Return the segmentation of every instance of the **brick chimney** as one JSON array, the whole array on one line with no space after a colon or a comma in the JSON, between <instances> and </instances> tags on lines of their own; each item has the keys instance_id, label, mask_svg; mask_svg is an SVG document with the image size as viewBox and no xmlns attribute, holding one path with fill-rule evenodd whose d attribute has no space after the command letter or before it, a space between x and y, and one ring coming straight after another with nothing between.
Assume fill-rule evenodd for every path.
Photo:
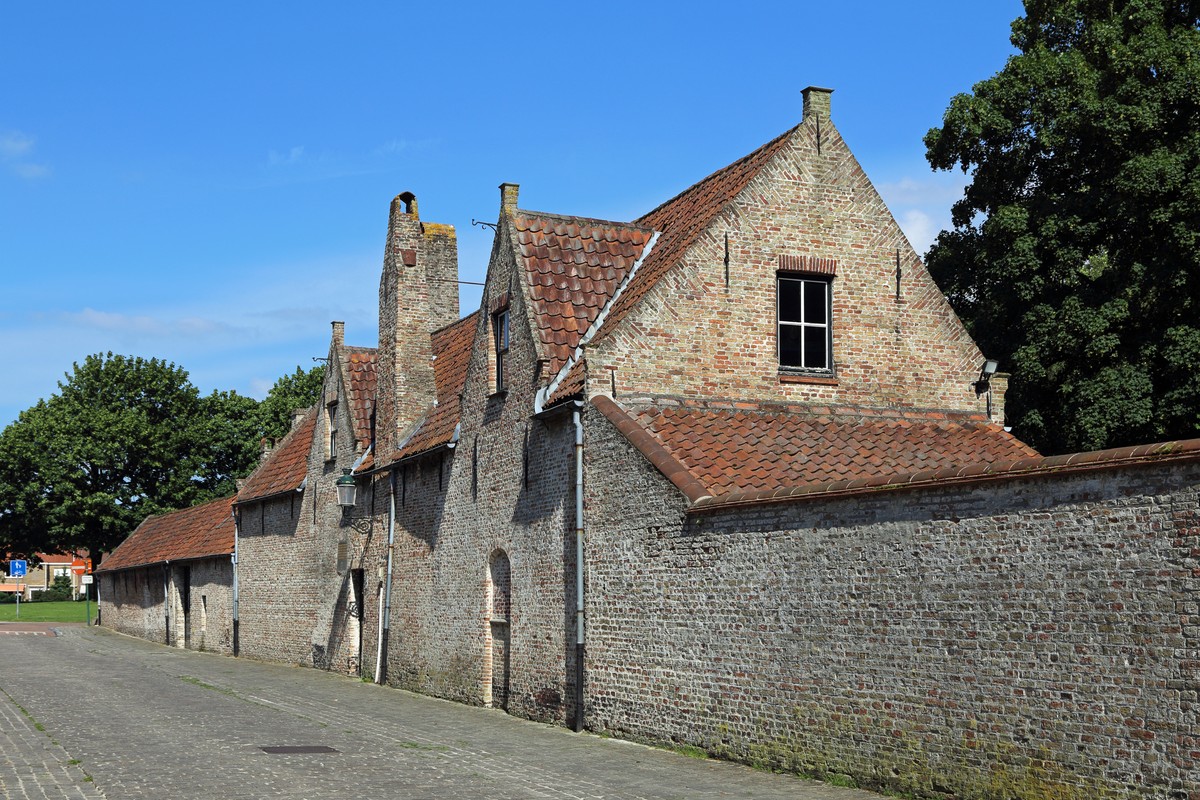
<instances>
[{"instance_id":1,"label":"brick chimney","mask_svg":"<svg viewBox=\"0 0 1200 800\"><path fill-rule=\"evenodd\" d=\"M810 116L815 116L823 120L829 120L831 113L831 95L834 90L815 86L810 86L802 90L803 100L803 119L807 120Z\"/></svg>"},{"instance_id":2,"label":"brick chimney","mask_svg":"<svg viewBox=\"0 0 1200 800\"><path fill-rule=\"evenodd\" d=\"M436 399L430 333L458 320L458 267L456 233L452 225L420 222L415 195L406 191L392 200L379 294L379 332L376 440L381 460L390 458L401 437Z\"/></svg>"}]
</instances>

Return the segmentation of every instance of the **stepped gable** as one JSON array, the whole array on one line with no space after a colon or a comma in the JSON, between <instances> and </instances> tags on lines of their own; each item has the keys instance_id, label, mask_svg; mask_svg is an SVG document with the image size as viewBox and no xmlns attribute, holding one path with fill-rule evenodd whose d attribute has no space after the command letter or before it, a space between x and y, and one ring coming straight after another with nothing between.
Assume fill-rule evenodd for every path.
<instances>
[{"instance_id":1,"label":"stepped gable","mask_svg":"<svg viewBox=\"0 0 1200 800\"><path fill-rule=\"evenodd\" d=\"M475 312L433 333L431 342L433 350L437 405L430 409L411 435L394 456L398 459L414 455L451 442L461 415L461 394L464 386L479 314Z\"/></svg>"},{"instance_id":2,"label":"stepped gable","mask_svg":"<svg viewBox=\"0 0 1200 800\"><path fill-rule=\"evenodd\" d=\"M248 478L236 498L238 505L299 489L305 478L317 417L317 406L310 408L303 418L284 438Z\"/></svg>"},{"instance_id":3,"label":"stepped gable","mask_svg":"<svg viewBox=\"0 0 1200 800\"><path fill-rule=\"evenodd\" d=\"M638 407L625 407L625 412L713 495L811 485L846 479L859 479L1037 457L1038 453L981 415L843 408L820 408L737 402L690 405L652 403Z\"/></svg>"},{"instance_id":4,"label":"stepped gable","mask_svg":"<svg viewBox=\"0 0 1200 800\"><path fill-rule=\"evenodd\" d=\"M375 348L359 347L345 347L343 365L345 372L348 396L356 441L365 449L372 443L371 417L374 412L374 401L377 389L377 352Z\"/></svg>"},{"instance_id":5,"label":"stepped gable","mask_svg":"<svg viewBox=\"0 0 1200 800\"><path fill-rule=\"evenodd\" d=\"M231 496L197 506L146 518L128 538L103 560L96 572L105 572L173 561L230 555L233 551L235 529L231 510L236 497Z\"/></svg>"},{"instance_id":6,"label":"stepped gable","mask_svg":"<svg viewBox=\"0 0 1200 800\"><path fill-rule=\"evenodd\" d=\"M528 282L534 322L545 352L550 357L549 374L555 376L570 359L582 336L592 324L642 255L653 234L649 228L641 225L517 210L511 219L516 232L519 262L524 266Z\"/></svg>"},{"instance_id":7,"label":"stepped gable","mask_svg":"<svg viewBox=\"0 0 1200 800\"><path fill-rule=\"evenodd\" d=\"M798 125L739 160L705 178L635 221L634 225L650 228L659 233L659 238L634 277L608 312L595 338L604 337L633 308L680 259L726 205L734 199L786 143Z\"/></svg>"}]
</instances>

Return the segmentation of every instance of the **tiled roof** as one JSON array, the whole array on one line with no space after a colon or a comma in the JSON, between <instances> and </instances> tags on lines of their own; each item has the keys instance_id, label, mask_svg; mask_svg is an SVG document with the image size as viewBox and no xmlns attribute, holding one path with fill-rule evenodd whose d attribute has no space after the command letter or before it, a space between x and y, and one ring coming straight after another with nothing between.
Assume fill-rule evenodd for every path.
<instances>
[{"instance_id":1,"label":"tiled roof","mask_svg":"<svg viewBox=\"0 0 1200 800\"><path fill-rule=\"evenodd\" d=\"M193 507L146 518L127 539L105 558L97 571L111 571L177 560L192 559L232 554L234 545L234 525L230 509L235 498L231 496Z\"/></svg>"},{"instance_id":2,"label":"tiled roof","mask_svg":"<svg viewBox=\"0 0 1200 800\"><path fill-rule=\"evenodd\" d=\"M520 211L512 217L521 259L529 282L533 314L538 334L550 359L550 375L556 375L570 358L580 339L615 293L617 288L641 256L653 232L640 225Z\"/></svg>"},{"instance_id":3,"label":"tiled roof","mask_svg":"<svg viewBox=\"0 0 1200 800\"><path fill-rule=\"evenodd\" d=\"M478 319L478 311L432 334L435 380L438 403L419 424L414 433L393 457L400 458L416 454L450 442L460 418L460 402Z\"/></svg>"},{"instance_id":4,"label":"tiled roof","mask_svg":"<svg viewBox=\"0 0 1200 800\"><path fill-rule=\"evenodd\" d=\"M651 404L622 410L712 495L767 490L965 466L982 462L1007 461L1038 456L1035 451L981 416L742 403L700 406Z\"/></svg>"},{"instance_id":5,"label":"tiled roof","mask_svg":"<svg viewBox=\"0 0 1200 800\"><path fill-rule=\"evenodd\" d=\"M601 337L607 334L683 256L685 252L728 203L733 200L783 146L796 128L787 131L748 155L709 176L635 221L636 225L644 226L660 233L659 239L632 280L611 308L596 336Z\"/></svg>"},{"instance_id":6,"label":"tiled roof","mask_svg":"<svg viewBox=\"0 0 1200 800\"><path fill-rule=\"evenodd\" d=\"M687 513L702 513L753 504L825 501L835 498L882 492L908 491L933 487L965 486L1043 476L1060 476L1105 470L1188 462L1200 462L1200 438L1045 457L1037 456L1007 461L986 462L937 470L853 480L834 481L779 490L735 492L716 497L710 496L696 498Z\"/></svg>"},{"instance_id":7,"label":"tiled roof","mask_svg":"<svg viewBox=\"0 0 1200 800\"><path fill-rule=\"evenodd\" d=\"M365 449L371 444L371 417L377 386L377 352L375 348L345 347L344 367L348 386L349 406L352 416L356 441Z\"/></svg>"},{"instance_id":8,"label":"tiled roof","mask_svg":"<svg viewBox=\"0 0 1200 800\"><path fill-rule=\"evenodd\" d=\"M297 489L306 476L308 460L312 445L312 440L317 418L317 407L313 406L300 421L276 446L266 459L248 478L236 498L239 504Z\"/></svg>"},{"instance_id":9,"label":"tiled roof","mask_svg":"<svg viewBox=\"0 0 1200 800\"><path fill-rule=\"evenodd\" d=\"M554 405L583 391L586 377L586 359L582 358L573 364L546 402L547 407Z\"/></svg>"}]
</instances>

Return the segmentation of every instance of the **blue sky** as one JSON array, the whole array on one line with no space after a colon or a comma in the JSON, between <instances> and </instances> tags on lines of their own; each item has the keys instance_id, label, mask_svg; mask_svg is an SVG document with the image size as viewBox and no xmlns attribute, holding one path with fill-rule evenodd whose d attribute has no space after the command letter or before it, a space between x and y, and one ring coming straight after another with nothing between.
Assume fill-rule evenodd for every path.
<instances>
[{"instance_id":1,"label":"blue sky","mask_svg":"<svg viewBox=\"0 0 1200 800\"><path fill-rule=\"evenodd\" d=\"M422 219L456 225L462 280L482 280L492 234L469 221L497 219L500 182L519 182L521 207L628 221L799 122L804 86L834 87L832 118L921 254L944 225L964 180L961 173L931 173L921 137L940 120L951 97L999 70L1010 53L1009 23L1023 12L1014 1L958 2L509 4L291 3L13 3L0 10L0 309L0 427L52 392L74 362L99 351L166 359L187 369L202 393L228 388L260 399L277 378L327 352L330 320L345 320L349 344L375 345L378 281L389 200L406 189L417 194ZM478 305L478 288L463 286L463 312Z\"/></svg>"}]
</instances>

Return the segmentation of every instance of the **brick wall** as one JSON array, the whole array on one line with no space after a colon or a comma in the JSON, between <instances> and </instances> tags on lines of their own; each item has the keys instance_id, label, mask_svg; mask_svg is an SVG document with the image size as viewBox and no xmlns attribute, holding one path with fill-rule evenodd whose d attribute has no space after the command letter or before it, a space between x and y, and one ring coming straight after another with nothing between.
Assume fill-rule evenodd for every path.
<instances>
[{"instance_id":1,"label":"brick wall","mask_svg":"<svg viewBox=\"0 0 1200 800\"><path fill-rule=\"evenodd\" d=\"M977 378L983 357L922 265L883 202L830 120L821 121L819 150L816 118L810 116L732 204L727 205L684 255L681 264L669 272L613 330L588 349L592 392L608 393L614 369L617 396L633 393L843 404L871 407L911 407L986 412L985 399L975 395L970 383ZM834 377L781 376L776 349L776 277L782 256L837 261L832 294ZM993 382L993 417L1003 420L1003 377ZM900 299L896 299L896 251L902 267ZM725 266L727 235L730 265Z\"/></svg>"},{"instance_id":2,"label":"brick wall","mask_svg":"<svg viewBox=\"0 0 1200 800\"><path fill-rule=\"evenodd\" d=\"M502 700L491 688L498 664L493 660L492 620L489 613L490 567L501 552L510 564L511 608L507 617L508 711L536 719L565 721L569 715L571 647L574 561L572 502L573 471L570 418L530 419L539 366L527 325L528 315L521 292L510 292L514 266L510 251L499 250L494 256L463 397L461 433L456 445L407 462L396 469L396 521L391 629L387 680L390 684L472 704ZM364 674L373 674L379 622L377 567L387 559L385 530L367 540L359 562L369 586L364 625ZM493 300L507 291L511 298L512 345L507 357L508 387L504 393L494 393L489 381L488 320ZM387 477L381 475L376 482L376 512L386 529ZM391 340L385 322L380 341ZM508 236L503 219L500 237Z\"/></svg>"},{"instance_id":3,"label":"brick wall","mask_svg":"<svg viewBox=\"0 0 1200 800\"><path fill-rule=\"evenodd\" d=\"M98 605L102 625L122 633L158 642L166 642L163 598L165 585L162 565L97 574L99 596Z\"/></svg>"},{"instance_id":4,"label":"brick wall","mask_svg":"<svg viewBox=\"0 0 1200 800\"><path fill-rule=\"evenodd\" d=\"M863 784L919 793L950 793L968 797L1071 798L1120 796L1200 798L1200 730L1196 725L1200 655L1200 465L1136 468L778 505L683 518L680 500L646 502L647 497L672 497L662 477L637 456L602 417L588 416L588 726L640 739L686 742L741 760L809 773L850 775Z\"/></svg>"},{"instance_id":5,"label":"brick wall","mask_svg":"<svg viewBox=\"0 0 1200 800\"><path fill-rule=\"evenodd\" d=\"M228 556L166 565L160 564L99 575L101 620L105 626L122 633L173 646L224 653L232 653L232 564Z\"/></svg>"}]
</instances>

